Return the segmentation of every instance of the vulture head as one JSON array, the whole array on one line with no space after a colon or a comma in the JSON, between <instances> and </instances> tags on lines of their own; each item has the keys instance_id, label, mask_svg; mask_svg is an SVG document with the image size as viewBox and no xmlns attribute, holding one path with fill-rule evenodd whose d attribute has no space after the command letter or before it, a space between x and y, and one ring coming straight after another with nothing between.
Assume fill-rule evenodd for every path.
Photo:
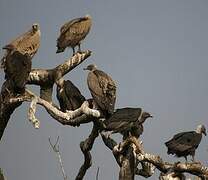
<instances>
[{"instance_id":1,"label":"vulture head","mask_svg":"<svg viewBox=\"0 0 208 180\"><path fill-rule=\"evenodd\" d=\"M206 137L207 133L206 135L206 129L204 125L198 125L196 131L197 133L202 134L203 133Z\"/></svg>"},{"instance_id":2,"label":"vulture head","mask_svg":"<svg viewBox=\"0 0 208 180\"><path fill-rule=\"evenodd\" d=\"M34 31L35 32L39 30L39 24L35 23L32 25L33 32Z\"/></svg>"},{"instance_id":3,"label":"vulture head","mask_svg":"<svg viewBox=\"0 0 208 180\"><path fill-rule=\"evenodd\" d=\"M91 64L89 65L85 68L82 70L87 70L92 71L98 68L97 67L95 64Z\"/></svg>"},{"instance_id":4,"label":"vulture head","mask_svg":"<svg viewBox=\"0 0 208 180\"><path fill-rule=\"evenodd\" d=\"M83 17L87 20L88 19L92 19L90 15L88 14L87 14Z\"/></svg>"},{"instance_id":5,"label":"vulture head","mask_svg":"<svg viewBox=\"0 0 208 180\"><path fill-rule=\"evenodd\" d=\"M153 118L153 117L150 113L146 112L143 112L142 114L140 123L146 122L144 121L148 118Z\"/></svg>"}]
</instances>

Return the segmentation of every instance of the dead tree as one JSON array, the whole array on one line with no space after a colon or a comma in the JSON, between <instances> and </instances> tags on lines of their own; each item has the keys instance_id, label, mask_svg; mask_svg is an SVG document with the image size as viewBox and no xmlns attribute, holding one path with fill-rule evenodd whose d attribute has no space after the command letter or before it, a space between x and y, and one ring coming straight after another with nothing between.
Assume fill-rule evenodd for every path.
<instances>
[{"instance_id":1,"label":"dead tree","mask_svg":"<svg viewBox=\"0 0 208 180\"><path fill-rule=\"evenodd\" d=\"M12 113L24 102L31 102L28 112L28 119L31 121L35 128L41 127L40 121L36 118L35 113L38 105L43 106L51 117L63 125L78 126L85 123L93 123L93 127L89 136L85 140L80 143L80 148L84 156L84 161L75 179L79 180L83 179L88 169L92 164L92 159L90 151L93 147L94 142L100 133L105 144L112 152L120 169L119 176L119 180L133 180L136 175L148 178L154 174L156 168L161 172L160 179L174 179L172 178L184 179L183 173L189 173L197 176L202 179L208 179L208 167L203 166L201 163L178 163L172 164L164 161L158 156L152 155L145 152L139 139L133 136L128 137L122 142L118 143L109 137L101 133L104 127L102 114L99 110L93 109L92 101L90 99L83 102L83 103L78 109L62 112L59 107L52 102L52 95L54 83L61 89L63 86L64 80L63 76L65 75L85 60L91 55L91 51L86 51L77 53L72 57L68 59L63 63L52 69L32 69L29 74L27 79L21 84L25 85L22 91L17 91L15 90L10 78L7 78L3 84L1 89L0 100L0 140L3 135L5 129ZM36 85L40 87L40 94L39 96L26 89L26 84ZM139 165L142 168L138 168Z\"/></svg>"}]
</instances>

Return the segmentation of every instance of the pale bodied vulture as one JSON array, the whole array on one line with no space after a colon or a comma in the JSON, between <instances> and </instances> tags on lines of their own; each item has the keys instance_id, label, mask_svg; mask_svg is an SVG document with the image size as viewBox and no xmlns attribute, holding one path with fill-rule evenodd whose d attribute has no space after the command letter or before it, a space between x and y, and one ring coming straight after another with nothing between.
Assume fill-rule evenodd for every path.
<instances>
[{"instance_id":1,"label":"pale bodied vulture","mask_svg":"<svg viewBox=\"0 0 208 180\"><path fill-rule=\"evenodd\" d=\"M90 64L83 70L88 70L90 71L88 75L87 80L88 87L90 91L93 98L94 105L104 113L102 114L106 117L109 117L112 113L113 115L115 105L116 97L116 87L115 83L109 75L102 71L97 69L96 65L92 64Z\"/></svg>"},{"instance_id":2,"label":"pale bodied vulture","mask_svg":"<svg viewBox=\"0 0 208 180\"><path fill-rule=\"evenodd\" d=\"M80 46L82 40L86 37L90 30L92 24L92 20L90 16L88 15L86 15L86 16L74 19L66 23L62 26L60 30L60 34L57 40L57 49L56 53L60 53L64 51L67 47L71 47L73 50L73 54L75 54L75 47L78 46L78 51L81 51Z\"/></svg>"},{"instance_id":3,"label":"pale bodied vulture","mask_svg":"<svg viewBox=\"0 0 208 180\"><path fill-rule=\"evenodd\" d=\"M40 35L41 37L40 29L38 24L33 24L30 30L29 30L25 33L15 39L5 46L2 48L7 50L7 53L14 52L16 51L22 54L23 55L28 55L32 58L34 56L38 49L40 45Z\"/></svg>"},{"instance_id":4,"label":"pale bodied vulture","mask_svg":"<svg viewBox=\"0 0 208 180\"><path fill-rule=\"evenodd\" d=\"M144 111L140 108L123 108L121 109L117 109L116 112L113 113L111 117L103 122L105 126L105 131L111 131L111 133L121 133L124 137L124 138L129 136L130 135L137 137L139 137L143 132L143 124L147 118L152 118L153 116L149 113Z\"/></svg>"},{"instance_id":5,"label":"pale bodied vulture","mask_svg":"<svg viewBox=\"0 0 208 180\"><path fill-rule=\"evenodd\" d=\"M57 87L57 98L59 101L60 107L63 112L66 112L66 110L74 110L80 107L85 100L85 98L81 93L77 87L69 80L63 82L62 87L58 86Z\"/></svg>"},{"instance_id":6,"label":"pale bodied vulture","mask_svg":"<svg viewBox=\"0 0 208 180\"><path fill-rule=\"evenodd\" d=\"M201 141L202 137L202 132L205 136L206 134L206 129L204 125L198 125L196 130L195 131L183 132L177 134L173 136L173 138L165 143L168 149L167 153L170 154L174 154L178 157L184 157L186 160L187 162L187 156L190 155L192 156L192 159L194 162L195 152L199 145Z\"/></svg>"}]
</instances>

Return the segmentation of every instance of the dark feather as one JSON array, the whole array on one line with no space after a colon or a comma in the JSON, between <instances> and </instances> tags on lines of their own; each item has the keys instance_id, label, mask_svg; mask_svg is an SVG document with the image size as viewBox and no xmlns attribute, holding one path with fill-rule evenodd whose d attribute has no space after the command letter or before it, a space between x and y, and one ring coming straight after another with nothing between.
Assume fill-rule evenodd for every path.
<instances>
[{"instance_id":1,"label":"dark feather","mask_svg":"<svg viewBox=\"0 0 208 180\"><path fill-rule=\"evenodd\" d=\"M61 110L64 112L67 110L74 110L80 107L85 100L85 98L81 93L77 87L69 80L65 81L64 80L63 87L59 88L61 87L57 86L57 98L58 98Z\"/></svg>"},{"instance_id":2,"label":"dark feather","mask_svg":"<svg viewBox=\"0 0 208 180\"><path fill-rule=\"evenodd\" d=\"M105 126L107 131L113 131L113 133L118 133L118 132L126 136L128 136L130 131L132 135L138 137L142 134L143 130L143 126L141 122L140 121L139 117L141 117L142 109L140 108L123 108L121 109L117 109L116 112L114 112L110 118L104 121Z\"/></svg>"},{"instance_id":3,"label":"dark feather","mask_svg":"<svg viewBox=\"0 0 208 180\"><path fill-rule=\"evenodd\" d=\"M185 157L189 155L192 155L192 157L195 153L195 151L200 143L202 138L202 134L196 133L195 131L192 131L188 132L184 132L176 134L173 138L165 143L168 149L168 154L174 154L178 157Z\"/></svg>"},{"instance_id":4,"label":"dark feather","mask_svg":"<svg viewBox=\"0 0 208 180\"><path fill-rule=\"evenodd\" d=\"M21 93L24 89L32 66L31 57L27 55L22 55L22 54L18 52L15 52L11 54L8 54L5 60L4 69L5 73L5 77L6 79L11 81L12 85L12 86L17 93Z\"/></svg>"},{"instance_id":5,"label":"dark feather","mask_svg":"<svg viewBox=\"0 0 208 180\"><path fill-rule=\"evenodd\" d=\"M112 78L102 71L98 70L94 70L94 71L89 72L87 80L90 91L94 100L98 106L103 112L106 116L111 115L114 111L115 104L116 98L116 86Z\"/></svg>"}]
</instances>

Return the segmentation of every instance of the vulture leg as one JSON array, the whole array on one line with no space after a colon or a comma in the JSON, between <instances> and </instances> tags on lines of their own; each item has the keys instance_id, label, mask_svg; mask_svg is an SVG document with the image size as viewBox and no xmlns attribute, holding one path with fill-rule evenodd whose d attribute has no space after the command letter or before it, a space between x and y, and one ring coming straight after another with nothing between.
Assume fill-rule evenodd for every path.
<instances>
[{"instance_id":1,"label":"vulture leg","mask_svg":"<svg viewBox=\"0 0 208 180\"><path fill-rule=\"evenodd\" d=\"M184 156L184 157L186 161L187 164L187 156Z\"/></svg>"},{"instance_id":2,"label":"vulture leg","mask_svg":"<svg viewBox=\"0 0 208 180\"><path fill-rule=\"evenodd\" d=\"M78 52L81 52L81 44L79 42L78 47Z\"/></svg>"},{"instance_id":3,"label":"vulture leg","mask_svg":"<svg viewBox=\"0 0 208 180\"><path fill-rule=\"evenodd\" d=\"M72 47L73 53L73 57L75 54L75 47Z\"/></svg>"},{"instance_id":4,"label":"vulture leg","mask_svg":"<svg viewBox=\"0 0 208 180\"><path fill-rule=\"evenodd\" d=\"M196 156L192 155L192 162L195 162L195 157Z\"/></svg>"},{"instance_id":5,"label":"vulture leg","mask_svg":"<svg viewBox=\"0 0 208 180\"><path fill-rule=\"evenodd\" d=\"M193 153L191 154L192 158L192 162L195 162L195 153Z\"/></svg>"}]
</instances>

